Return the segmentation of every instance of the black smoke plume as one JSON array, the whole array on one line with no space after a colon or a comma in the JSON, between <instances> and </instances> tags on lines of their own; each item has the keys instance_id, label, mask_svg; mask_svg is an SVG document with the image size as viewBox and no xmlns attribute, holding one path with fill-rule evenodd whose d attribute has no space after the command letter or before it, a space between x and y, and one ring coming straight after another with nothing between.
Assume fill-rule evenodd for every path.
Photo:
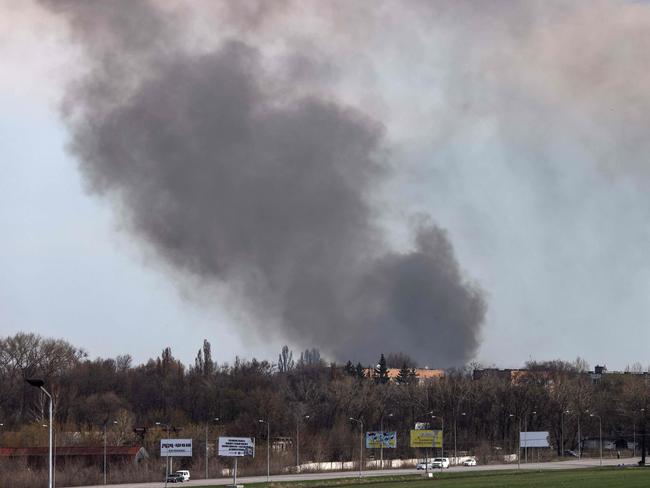
<instances>
[{"instance_id":1,"label":"black smoke plume","mask_svg":"<svg viewBox=\"0 0 650 488\"><path fill-rule=\"evenodd\" d=\"M318 347L334 358L372 361L383 351L404 351L423 364L442 365L461 364L475 354L486 305L479 290L463 278L446 233L425 218L416 227L413 249L405 253L392 250L379 226L372 198L389 173L382 124L328 96L293 95L290 79L266 68L258 48L241 40L222 41L213 49L192 49L182 31L182 13L161 10L146 2L53 2L46 5L68 16L74 37L87 49L87 72L69 87L63 109L72 134L71 151L77 156L92 191L112 198L134 234L153 247L164 261L181 271L238 292L243 305L256 317L257 328L272 328L295 342Z\"/></svg>"}]
</instances>

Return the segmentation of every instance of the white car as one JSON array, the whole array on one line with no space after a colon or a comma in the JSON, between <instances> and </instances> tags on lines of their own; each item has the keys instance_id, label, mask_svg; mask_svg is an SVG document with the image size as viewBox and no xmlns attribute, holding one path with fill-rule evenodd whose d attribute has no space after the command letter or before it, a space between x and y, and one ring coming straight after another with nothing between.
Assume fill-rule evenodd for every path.
<instances>
[{"instance_id":1,"label":"white car","mask_svg":"<svg viewBox=\"0 0 650 488\"><path fill-rule=\"evenodd\" d=\"M190 474L189 470L178 470L173 474L175 474L179 475L183 477L183 481L189 481L190 479Z\"/></svg>"},{"instance_id":2,"label":"white car","mask_svg":"<svg viewBox=\"0 0 650 488\"><path fill-rule=\"evenodd\" d=\"M477 464L477 462L475 458L470 458L472 459L468 459L463 462L463 466L476 466Z\"/></svg>"},{"instance_id":3,"label":"white car","mask_svg":"<svg viewBox=\"0 0 650 488\"><path fill-rule=\"evenodd\" d=\"M450 467L450 462L448 458L434 458L431 464L432 464L434 468L444 468L446 469Z\"/></svg>"},{"instance_id":4,"label":"white car","mask_svg":"<svg viewBox=\"0 0 650 488\"><path fill-rule=\"evenodd\" d=\"M426 462L421 462L416 465L416 469L419 470L433 470L433 466L432 462L424 463Z\"/></svg>"}]
</instances>

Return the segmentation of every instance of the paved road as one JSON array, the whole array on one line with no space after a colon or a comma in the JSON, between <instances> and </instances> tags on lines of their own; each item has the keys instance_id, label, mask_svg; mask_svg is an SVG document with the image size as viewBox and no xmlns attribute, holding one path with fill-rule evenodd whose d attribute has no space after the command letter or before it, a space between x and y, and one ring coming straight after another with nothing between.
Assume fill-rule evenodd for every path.
<instances>
[{"instance_id":1,"label":"paved road","mask_svg":"<svg viewBox=\"0 0 650 488\"><path fill-rule=\"evenodd\" d=\"M521 469L532 470L549 470L586 468L599 466L599 459L593 459L574 460L553 462L521 464ZM359 472L349 471L343 472L331 472L285 475L271 475L271 481L297 481L347 478L356 476ZM499 465L481 465L473 467L466 467L460 466L451 468L445 472L482 471L508 470L517 469L517 464L501 464ZM180 485L168 484L168 487L177 486L187 487L211 485L223 485L232 484L232 478L219 478L217 479L195 479ZM420 474L424 472L413 469L394 469L392 470L375 470L362 472L364 477L372 477L396 475ZM159 488L165 485L161 482L150 482L148 483L141 483L87 486L82 488ZM640 458L627 458L623 459L603 459L603 465L609 466L621 464L630 465L635 465ZM267 476L255 476L238 478L238 484L245 484L265 482Z\"/></svg>"}]
</instances>

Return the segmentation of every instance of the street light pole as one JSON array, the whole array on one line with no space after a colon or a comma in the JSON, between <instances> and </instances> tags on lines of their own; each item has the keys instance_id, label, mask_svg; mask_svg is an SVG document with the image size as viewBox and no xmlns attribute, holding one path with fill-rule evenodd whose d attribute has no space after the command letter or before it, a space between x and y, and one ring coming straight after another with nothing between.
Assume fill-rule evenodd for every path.
<instances>
[{"instance_id":1,"label":"street light pole","mask_svg":"<svg viewBox=\"0 0 650 488\"><path fill-rule=\"evenodd\" d=\"M167 487L167 479L169 476L169 470L170 472L169 465L169 456L167 456L166 459L166 465L165 484L165 488ZM155 425L162 427L166 427L167 435L167 439L169 439L170 425L168 424L163 424L160 422L155 422Z\"/></svg>"},{"instance_id":2,"label":"street light pole","mask_svg":"<svg viewBox=\"0 0 650 488\"><path fill-rule=\"evenodd\" d=\"M517 444L518 449L517 456L518 465L518 469L520 469L520 465L521 443L521 417L519 417L519 423L518 421L519 430L519 434ZM510 418L514 418L516 414L509 414L508 417Z\"/></svg>"},{"instance_id":3,"label":"street light pole","mask_svg":"<svg viewBox=\"0 0 650 488\"><path fill-rule=\"evenodd\" d=\"M107 430L108 418L104 423L104 433L103 431L104 437L104 442L103 463L103 484L106 485L107 483ZM113 421L113 424L117 424L117 421Z\"/></svg>"},{"instance_id":4,"label":"street light pole","mask_svg":"<svg viewBox=\"0 0 650 488\"><path fill-rule=\"evenodd\" d=\"M444 458L444 417L442 416L439 417L435 415L431 415L431 418L434 419L439 418L441 422L441 428L442 432L441 439L441 457ZM443 468L442 465L444 463L441 463L441 472Z\"/></svg>"},{"instance_id":5,"label":"street light pole","mask_svg":"<svg viewBox=\"0 0 650 488\"><path fill-rule=\"evenodd\" d=\"M270 482L270 424L268 420L269 419L265 420L260 419L258 423L265 423L267 426L267 483Z\"/></svg>"},{"instance_id":6,"label":"street light pole","mask_svg":"<svg viewBox=\"0 0 650 488\"><path fill-rule=\"evenodd\" d=\"M525 421L524 431L526 434L524 449L525 453L525 462L527 465L528 461L527 451L528 445L528 433L527 435L528 429L528 414L526 414ZM536 415L536 411L532 411L531 413L534 417ZM520 437L521 439L521 435L520 433Z\"/></svg>"},{"instance_id":7,"label":"street light pole","mask_svg":"<svg viewBox=\"0 0 650 488\"><path fill-rule=\"evenodd\" d=\"M564 457L564 417L565 413L568 414L571 412L568 410L563 410L561 413L561 432L560 453L560 457Z\"/></svg>"},{"instance_id":8,"label":"street light pole","mask_svg":"<svg viewBox=\"0 0 650 488\"><path fill-rule=\"evenodd\" d=\"M457 447L457 419L455 415L454 418L454 460L455 464L458 464ZM462 412L460 416L466 416L466 412Z\"/></svg>"},{"instance_id":9,"label":"street light pole","mask_svg":"<svg viewBox=\"0 0 650 488\"><path fill-rule=\"evenodd\" d=\"M103 455L103 484L106 485L107 483L106 469L107 465L107 424L108 420L104 422L103 437L104 444Z\"/></svg>"},{"instance_id":10,"label":"street light pole","mask_svg":"<svg viewBox=\"0 0 650 488\"><path fill-rule=\"evenodd\" d=\"M357 419L350 417L349 419L350 421L358 423L360 426L360 451L359 472L359 478L363 477L362 476L363 451L363 436L364 426L363 422L359 419Z\"/></svg>"},{"instance_id":11,"label":"street light pole","mask_svg":"<svg viewBox=\"0 0 650 488\"><path fill-rule=\"evenodd\" d=\"M381 469L384 469L383 449L384 443L384 430L383 417L383 413L380 420L380 432L381 430L380 437L380 461ZM393 413L389 413L388 416L389 418L393 416Z\"/></svg>"},{"instance_id":12,"label":"street light pole","mask_svg":"<svg viewBox=\"0 0 650 488\"><path fill-rule=\"evenodd\" d=\"M602 466L603 455L602 450L603 452L602 435L602 419L600 415L590 414L590 417L594 417L598 418L599 422L599 430L600 458L600 465Z\"/></svg>"},{"instance_id":13,"label":"street light pole","mask_svg":"<svg viewBox=\"0 0 650 488\"><path fill-rule=\"evenodd\" d=\"M48 466L48 488L53 488L53 399L51 395L44 387L45 382L40 379L27 379L26 381L32 386L40 389L49 399L49 443Z\"/></svg>"},{"instance_id":14,"label":"street light pole","mask_svg":"<svg viewBox=\"0 0 650 488\"><path fill-rule=\"evenodd\" d=\"M637 416L636 415L637 411L634 411L633 422L633 457L636 457L636 420ZM646 409L642 408L638 411L640 412L644 415L645 414L645 410Z\"/></svg>"},{"instance_id":15,"label":"street light pole","mask_svg":"<svg viewBox=\"0 0 650 488\"><path fill-rule=\"evenodd\" d=\"M296 432L296 473L300 472L300 428L301 416L297 416L296 427L297 427ZM309 420L310 415L304 415L304 420Z\"/></svg>"},{"instance_id":16,"label":"street light pole","mask_svg":"<svg viewBox=\"0 0 650 488\"><path fill-rule=\"evenodd\" d=\"M580 414L578 414L578 457L580 461L581 459L582 450L581 433L581 422L580 418L581 418Z\"/></svg>"},{"instance_id":17,"label":"street light pole","mask_svg":"<svg viewBox=\"0 0 650 488\"><path fill-rule=\"evenodd\" d=\"M206 422L205 439L205 479L209 479L209 434L209 422ZM220 418L215 418L213 420L218 423L219 419Z\"/></svg>"}]
</instances>

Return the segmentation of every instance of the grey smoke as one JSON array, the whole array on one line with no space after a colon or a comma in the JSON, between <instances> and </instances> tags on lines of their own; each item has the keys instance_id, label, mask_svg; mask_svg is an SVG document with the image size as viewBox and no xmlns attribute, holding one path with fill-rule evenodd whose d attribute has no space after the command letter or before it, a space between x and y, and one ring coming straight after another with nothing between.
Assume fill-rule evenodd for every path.
<instances>
[{"instance_id":1,"label":"grey smoke","mask_svg":"<svg viewBox=\"0 0 650 488\"><path fill-rule=\"evenodd\" d=\"M446 233L425 217L415 226L412 250L401 252L392 248L379 224L373 196L391 174L382 123L328 95L293 95L289 79L266 69L257 48L238 39L223 42L213 49L199 51L188 47L179 33L182 14L163 13L146 2L128 3L124 10L105 9L106 2L52 3L47 5L67 13L76 38L87 48L89 73L69 87L64 110L72 135L71 147L92 190L113 199L134 234L153 247L164 261L178 270L240 291L242 304L257 318L258 327L278 327L286 337L317 348L338 359L373 361L380 352L404 351L426 365L459 365L475 356L486 305L479 289L463 277ZM302 52L288 58L286 70L292 71L307 58Z\"/></svg>"}]
</instances>

